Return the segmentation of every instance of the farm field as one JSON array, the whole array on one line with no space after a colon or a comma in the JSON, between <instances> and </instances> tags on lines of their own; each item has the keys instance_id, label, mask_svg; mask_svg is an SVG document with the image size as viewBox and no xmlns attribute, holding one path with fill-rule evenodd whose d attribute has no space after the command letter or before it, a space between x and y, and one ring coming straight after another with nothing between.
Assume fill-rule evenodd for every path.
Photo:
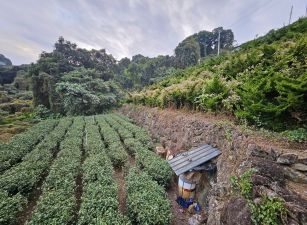
<instances>
[{"instance_id":1,"label":"farm field","mask_svg":"<svg viewBox=\"0 0 307 225\"><path fill-rule=\"evenodd\" d=\"M25 132L17 135L8 144L1 144L0 191L0 224L81 224L115 224L170 224L172 219L171 205L165 194L165 190L170 183L173 173L167 162L153 152L154 147L150 138L145 130L135 125L127 118L118 114L106 114L91 116L65 117L60 119L46 120L36 125Z\"/></svg>"}]
</instances>

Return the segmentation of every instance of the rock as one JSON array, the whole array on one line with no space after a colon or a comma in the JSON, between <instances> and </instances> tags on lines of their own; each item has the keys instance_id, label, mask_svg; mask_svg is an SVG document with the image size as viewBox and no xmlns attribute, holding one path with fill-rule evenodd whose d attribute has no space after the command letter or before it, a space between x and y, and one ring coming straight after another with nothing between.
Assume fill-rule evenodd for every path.
<instances>
[{"instance_id":1,"label":"rock","mask_svg":"<svg viewBox=\"0 0 307 225\"><path fill-rule=\"evenodd\" d=\"M268 178L257 174L253 174L251 178L252 180L253 185L261 185L268 186L272 181Z\"/></svg>"},{"instance_id":2,"label":"rock","mask_svg":"<svg viewBox=\"0 0 307 225\"><path fill-rule=\"evenodd\" d=\"M291 218L289 219L288 220L287 224L290 225L299 225L299 222Z\"/></svg>"},{"instance_id":3,"label":"rock","mask_svg":"<svg viewBox=\"0 0 307 225\"><path fill-rule=\"evenodd\" d=\"M296 154L290 153L286 153L281 155L277 158L277 163L288 165L290 165L296 163L298 159L298 156Z\"/></svg>"},{"instance_id":4,"label":"rock","mask_svg":"<svg viewBox=\"0 0 307 225\"><path fill-rule=\"evenodd\" d=\"M272 198L276 197L280 197L279 196L277 193L270 189L264 186L254 186L253 189L253 194L255 198L260 197L264 195L265 195Z\"/></svg>"},{"instance_id":5,"label":"rock","mask_svg":"<svg viewBox=\"0 0 307 225\"><path fill-rule=\"evenodd\" d=\"M287 202L291 203L295 202L296 205L307 209L307 200L301 197L301 196L294 192L286 189L286 188L280 186L276 184L272 183L271 187L269 188L273 190Z\"/></svg>"},{"instance_id":6,"label":"rock","mask_svg":"<svg viewBox=\"0 0 307 225\"><path fill-rule=\"evenodd\" d=\"M258 146L254 144L249 144L248 147L248 151L250 151L252 156L255 156L263 158L267 158L269 155L269 153L263 150Z\"/></svg>"},{"instance_id":7,"label":"rock","mask_svg":"<svg viewBox=\"0 0 307 225\"><path fill-rule=\"evenodd\" d=\"M221 217L222 224L229 225L238 225L236 224L245 225L250 225L252 224L250 211L246 201L243 198L239 197L234 197L236 198L232 198L224 208L222 212Z\"/></svg>"},{"instance_id":8,"label":"rock","mask_svg":"<svg viewBox=\"0 0 307 225\"><path fill-rule=\"evenodd\" d=\"M307 172L307 165L300 163L295 163L297 164L293 164L291 168L292 168L299 171Z\"/></svg>"},{"instance_id":9,"label":"rock","mask_svg":"<svg viewBox=\"0 0 307 225\"><path fill-rule=\"evenodd\" d=\"M288 214L292 220L297 221L298 221L299 224L303 224L303 225L307 224L307 209L299 206L293 203L286 202L286 207L288 210Z\"/></svg>"},{"instance_id":10,"label":"rock","mask_svg":"<svg viewBox=\"0 0 307 225\"><path fill-rule=\"evenodd\" d=\"M298 161L298 163L301 163L307 165L307 158L299 158Z\"/></svg>"},{"instance_id":11,"label":"rock","mask_svg":"<svg viewBox=\"0 0 307 225\"><path fill-rule=\"evenodd\" d=\"M188 223L190 225L200 225L202 221L202 219L201 215L195 214L197 215L193 215L193 216L189 218Z\"/></svg>"},{"instance_id":12,"label":"rock","mask_svg":"<svg viewBox=\"0 0 307 225\"><path fill-rule=\"evenodd\" d=\"M261 175L262 176L267 177L275 181L282 183L284 182L284 173L282 167L280 166L276 163L270 160L265 159L261 158L254 158L251 163L251 166L255 168L257 170L257 174Z\"/></svg>"},{"instance_id":13,"label":"rock","mask_svg":"<svg viewBox=\"0 0 307 225\"><path fill-rule=\"evenodd\" d=\"M300 172L289 167L284 167L284 174L286 178L290 180L298 183L302 183L307 184L307 176Z\"/></svg>"}]
</instances>

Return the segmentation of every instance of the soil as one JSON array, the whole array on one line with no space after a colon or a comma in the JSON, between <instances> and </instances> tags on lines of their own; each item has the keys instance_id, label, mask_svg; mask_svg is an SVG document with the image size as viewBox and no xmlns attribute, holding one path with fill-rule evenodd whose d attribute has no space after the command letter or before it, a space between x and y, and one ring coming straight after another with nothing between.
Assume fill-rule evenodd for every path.
<instances>
[{"instance_id":1,"label":"soil","mask_svg":"<svg viewBox=\"0 0 307 225\"><path fill-rule=\"evenodd\" d=\"M299 195L304 199L307 200L307 184L300 183L296 183L291 181L287 181L286 184L286 186L288 189L293 191Z\"/></svg>"},{"instance_id":2,"label":"soil","mask_svg":"<svg viewBox=\"0 0 307 225\"><path fill-rule=\"evenodd\" d=\"M19 216L18 221L17 219L19 225L25 224L27 220L31 217L32 213L35 208L37 204L37 202L42 193L42 186L46 177L47 177L48 173L49 172L45 172L42 177L37 186L30 194L28 200L28 202L26 206L22 212Z\"/></svg>"},{"instance_id":3,"label":"soil","mask_svg":"<svg viewBox=\"0 0 307 225\"><path fill-rule=\"evenodd\" d=\"M79 169L78 174L76 178L76 186L75 193L76 203L76 207L74 217L73 224L76 224L78 219L78 215L80 208L82 200L83 189L83 185L82 180L83 182L82 166L85 159L86 158L84 145L85 133L85 128L83 131L83 135L81 149L81 160Z\"/></svg>"},{"instance_id":4,"label":"soil","mask_svg":"<svg viewBox=\"0 0 307 225\"><path fill-rule=\"evenodd\" d=\"M117 182L118 186L118 194L119 206L119 210L122 214L126 214L127 213L126 206L126 191L125 184L124 173L123 169L115 169L114 178Z\"/></svg>"}]
</instances>

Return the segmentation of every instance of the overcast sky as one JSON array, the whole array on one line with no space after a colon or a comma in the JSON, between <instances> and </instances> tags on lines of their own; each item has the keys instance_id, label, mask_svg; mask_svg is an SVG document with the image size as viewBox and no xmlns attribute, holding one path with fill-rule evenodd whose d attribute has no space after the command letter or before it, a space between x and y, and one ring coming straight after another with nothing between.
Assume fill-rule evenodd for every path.
<instances>
[{"instance_id":1,"label":"overcast sky","mask_svg":"<svg viewBox=\"0 0 307 225\"><path fill-rule=\"evenodd\" d=\"M226 29L232 29L235 35L235 40L241 43L254 38L256 34L261 35L273 28L277 28L288 22L291 5L294 5L292 22L305 15L307 0L301 0L2 0L0 4L0 52L12 60L13 64L18 65L24 63L35 62L42 51L51 51L59 36L77 43L80 47L89 49L93 48L97 49L104 48L117 59L124 57L130 57L136 54L141 54L152 57L157 55L172 54L177 44L186 37L201 30L211 30L221 25Z\"/></svg>"}]
</instances>

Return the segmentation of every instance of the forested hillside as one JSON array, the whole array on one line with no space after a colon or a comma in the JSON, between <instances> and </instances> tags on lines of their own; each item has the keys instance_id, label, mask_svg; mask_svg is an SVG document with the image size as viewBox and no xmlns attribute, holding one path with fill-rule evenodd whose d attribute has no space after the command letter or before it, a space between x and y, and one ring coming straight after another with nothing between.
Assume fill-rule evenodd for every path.
<instances>
[{"instance_id":1,"label":"forested hillside","mask_svg":"<svg viewBox=\"0 0 307 225\"><path fill-rule=\"evenodd\" d=\"M185 107L207 111L212 111L235 116L238 122L252 124L258 127L262 127L277 131L300 128L295 132L304 132L307 116L307 63L306 59L307 53L307 19L305 18L278 30L273 30L264 36L244 44L230 53L226 52L217 57L207 58L197 65L175 73L170 77L139 92L132 94L130 100L134 103L164 108L171 106L178 108Z\"/></svg>"}]
</instances>

